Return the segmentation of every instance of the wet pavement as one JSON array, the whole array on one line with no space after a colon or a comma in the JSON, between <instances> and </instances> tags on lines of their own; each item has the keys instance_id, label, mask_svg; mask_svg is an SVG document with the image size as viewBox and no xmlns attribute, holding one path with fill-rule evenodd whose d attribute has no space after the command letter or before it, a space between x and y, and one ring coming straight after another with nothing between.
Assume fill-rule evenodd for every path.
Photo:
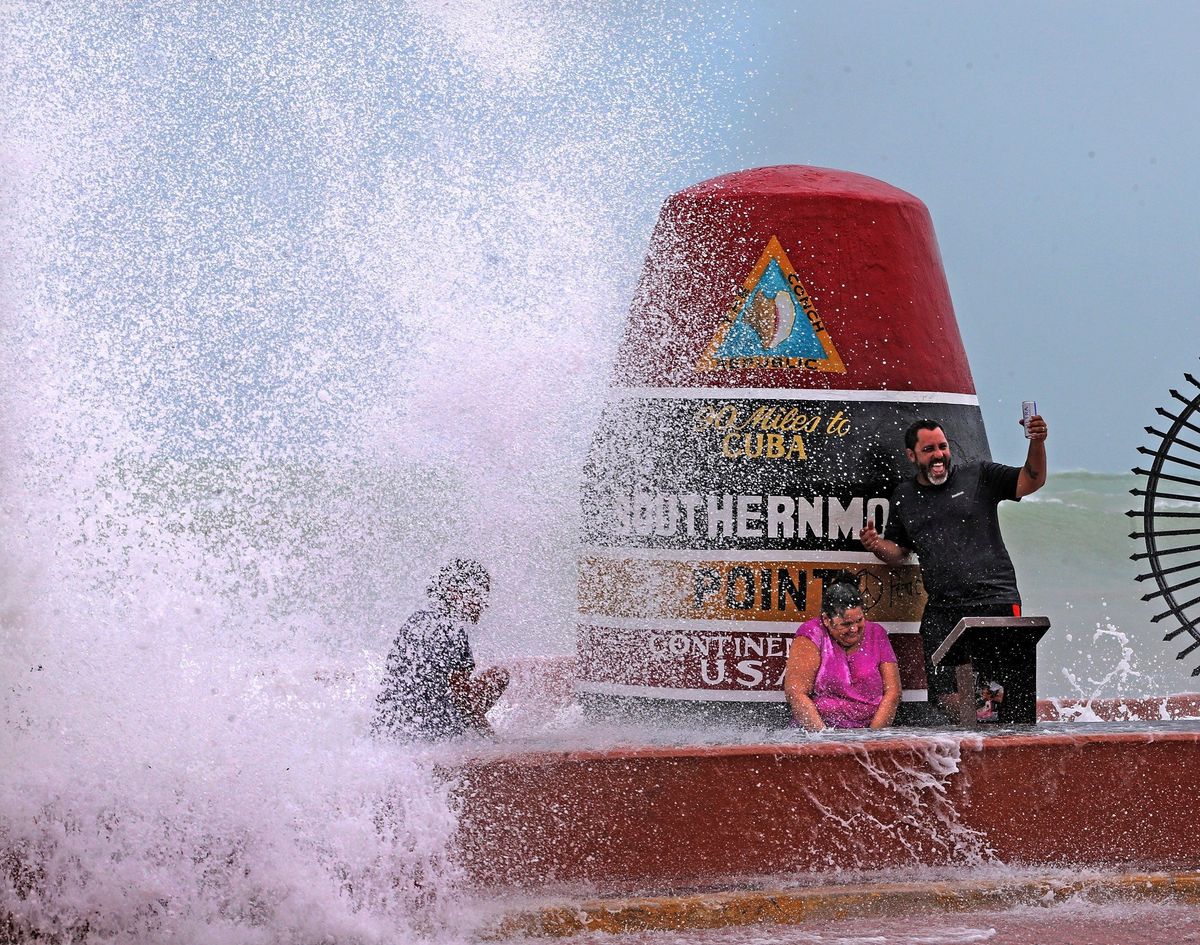
<instances>
[{"instance_id":1,"label":"wet pavement","mask_svg":"<svg viewBox=\"0 0 1200 945\"><path fill-rule=\"evenodd\" d=\"M558 941L574 945L975 945L1156 945L1200 943L1200 907L1171 902L1098 904L1082 899L1046 906L1022 906L1011 909L813 922L795 926L761 925L709 930L618 934L589 933Z\"/></svg>"}]
</instances>

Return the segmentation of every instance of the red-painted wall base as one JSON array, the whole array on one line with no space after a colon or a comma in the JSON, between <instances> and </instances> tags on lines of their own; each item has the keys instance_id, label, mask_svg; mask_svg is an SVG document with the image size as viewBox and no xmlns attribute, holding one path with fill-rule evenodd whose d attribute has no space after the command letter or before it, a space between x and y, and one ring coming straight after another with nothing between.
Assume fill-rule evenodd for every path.
<instances>
[{"instance_id":1,"label":"red-painted wall base","mask_svg":"<svg viewBox=\"0 0 1200 945\"><path fill-rule=\"evenodd\" d=\"M454 772L461 784L460 857L473 881L481 886L534 888L586 886L595 892L713 887L741 876L893 869L911 867L1001 864L1173 869L1200 867L1200 797L1200 732L1088 733L1075 734L895 736L871 740L812 744L529 754L467 762Z\"/></svg>"}]
</instances>

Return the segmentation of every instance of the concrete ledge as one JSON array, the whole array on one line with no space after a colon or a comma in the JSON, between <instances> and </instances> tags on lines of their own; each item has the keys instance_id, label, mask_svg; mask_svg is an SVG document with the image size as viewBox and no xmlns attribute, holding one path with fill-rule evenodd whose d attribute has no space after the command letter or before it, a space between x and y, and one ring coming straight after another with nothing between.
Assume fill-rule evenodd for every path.
<instances>
[{"instance_id":1,"label":"concrete ledge","mask_svg":"<svg viewBox=\"0 0 1200 945\"><path fill-rule=\"evenodd\" d=\"M1025 871L1071 868L1116 873L1193 870L1200 866L1200 794L1200 729L1105 731L1073 726L1065 732L975 734L962 732L778 744L525 753L469 760L450 772L459 785L458 860L477 889L536 890L590 888L588 895L610 897L651 890L734 888L745 875L807 875L814 881L841 870L870 873L1003 865Z\"/></svg>"},{"instance_id":2,"label":"concrete ledge","mask_svg":"<svg viewBox=\"0 0 1200 945\"><path fill-rule=\"evenodd\" d=\"M1037 708L1039 721L1087 722L1092 721L1161 721L1183 719L1194 719L1200 717L1200 693L1181 693L1164 697L1146 698L1095 699L1083 701L1076 699L1038 699Z\"/></svg>"},{"instance_id":3,"label":"concrete ledge","mask_svg":"<svg viewBox=\"0 0 1200 945\"><path fill-rule=\"evenodd\" d=\"M1046 875L1003 879L869 884L719 892L681 896L584 901L574 905L550 906L508 915L486 932L486 938L571 936L585 932L626 933L630 932L695 930L764 923L787 924L932 911L954 912L1021 905L1047 905L1080 895L1094 901L1175 901L1200 906L1200 874L1193 872L1092 875L1070 880Z\"/></svg>"}]
</instances>

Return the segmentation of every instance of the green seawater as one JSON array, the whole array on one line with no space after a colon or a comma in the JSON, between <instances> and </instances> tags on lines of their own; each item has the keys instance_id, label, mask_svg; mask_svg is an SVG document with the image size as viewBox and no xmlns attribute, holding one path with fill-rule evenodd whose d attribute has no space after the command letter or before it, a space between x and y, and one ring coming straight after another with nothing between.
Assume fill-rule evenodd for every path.
<instances>
[{"instance_id":1,"label":"green seawater","mask_svg":"<svg viewBox=\"0 0 1200 945\"><path fill-rule=\"evenodd\" d=\"M1130 561L1130 556L1145 550L1143 542L1128 536L1140 527L1140 518L1128 518L1127 511L1141 508L1142 499L1129 491L1145 484L1144 478L1130 474L1052 472L1044 489L1019 503L1001 504L1001 525L1017 571L1026 614L1048 615L1053 625L1039 647L1039 691L1046 696L1136 695L1197 690L1200 684L1190 673L1200 662L1200 650L1179 661L1175 655L1191 640L1185 635L1164 643L1164 632L1178 625L1171 616L1155 624L1151 619L1166 609L1159 601L1143 602L1141 596L1155 590L1154 581L1137 582L1136 577L1150 570L1145 561ZM1171 563L1183 563L1185 555Z\"/></svg>"}]
</instances>

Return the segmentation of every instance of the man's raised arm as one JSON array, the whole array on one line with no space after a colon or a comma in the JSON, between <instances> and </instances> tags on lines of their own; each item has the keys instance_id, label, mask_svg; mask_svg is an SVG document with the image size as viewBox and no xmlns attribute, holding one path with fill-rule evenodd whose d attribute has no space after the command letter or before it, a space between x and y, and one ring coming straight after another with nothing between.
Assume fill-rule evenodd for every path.
<instances>
[{"instance_id":1,"label":"man's raised arm","mask_svg":"<svg viewBox=\"0 0 1200 945\"><path fill-rule=\"evenodd\" d=\"M1046 422L1039 414L1029 418L1026 431L1029 441L1026 461L1020 472L1016 489L1016 497L1021 498L1035 492L1045 484L1047 473L1047 460L1045 446L1048 430Z\"/></svg>"},{"instance_id":2,"label":"man's raised arm","mask_svg":"<svg viewBox=\"0 0 1200 945\"><path fill-rule=\"evenodd\" d=\"M910 556L910 551L897 543L884 538L878 532L873 521L868 521L860 533L860 540L864 548L885 563L892 566L898 565Z\"/></svg>"}]
</instances>

